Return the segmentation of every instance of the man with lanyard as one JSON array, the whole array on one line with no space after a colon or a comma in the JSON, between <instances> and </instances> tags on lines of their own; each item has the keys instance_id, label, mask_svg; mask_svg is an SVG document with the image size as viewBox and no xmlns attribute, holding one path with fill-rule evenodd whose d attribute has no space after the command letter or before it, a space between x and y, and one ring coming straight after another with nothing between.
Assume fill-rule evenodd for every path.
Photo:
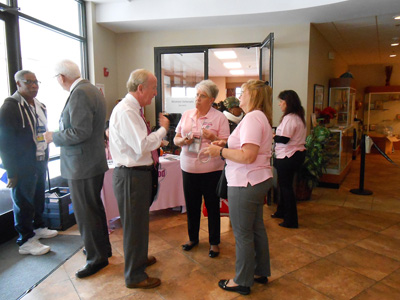
<instances>
[{"instance_id":1,"label":"man with lanyard","mask_svg":"<svg viewBox=\"0 0 400 300\"><path fill-rule=\"evenodd\" d=\"M162 282L157 278L148 277L145 268L157 262L154 256L148 256L149 229L149 209L155 195L152 187L157 183L158 177L152 174L159 174L155 168L158 161L158 156L156 152L169 128L170 121L160 113L159 118L160 129L152 133L143 115L143 107L150 105L152 100L157 94L157 79L152 73L146 70L140 69L132 72L127 83L128 94L115 107L110 118L110 149L115 167L113 175L113 186L119 209L123 230L123 241L125 264L125 282L127 288L142 288L147 289L159 286Z\"/></svg>"},{"instance_id":2,"label":"man with lanyard","mask_svg":"<svg viewBox=\"0 0 400 300\"><path fill-rule=\"evenodd\" d=\"M47 122L46 107L35 98L38 92L39 84L34 73L27 70L21 70L14 75L18 90L10 97L6 98L0 110L0 154L4 167L7 171L8 181L7 187L12 189L11 194L14 206L14 218L15 228L19 235L17 242L20 254L42 255L50 251L50 247L40 243L37 239L55 237L59 232L46 228L42 216L44 210L46 173L48 157L47 145L42 135L46 130Z\"/></svg>"}]
</instances>

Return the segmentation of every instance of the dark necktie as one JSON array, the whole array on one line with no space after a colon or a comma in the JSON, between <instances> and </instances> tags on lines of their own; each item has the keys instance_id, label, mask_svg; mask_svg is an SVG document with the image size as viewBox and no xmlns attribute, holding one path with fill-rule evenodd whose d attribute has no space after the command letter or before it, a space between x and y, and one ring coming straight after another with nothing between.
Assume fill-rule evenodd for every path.
<instances>
[{"instance_id":1,"label":"dark necktie","mask_svg":"<svg viewBox=\"0 0 400 300\"><path fill-rule=\"evenodd\" d=\"M152 150L151 152L154 164L156 165L159 161L159 158L157 150ZM143 112L142 107L140 110L140 114L146 125L148 134L148 136L151 132L151 130L147 121L146 120L144 115Z\"/></svg>"}]
</instances>

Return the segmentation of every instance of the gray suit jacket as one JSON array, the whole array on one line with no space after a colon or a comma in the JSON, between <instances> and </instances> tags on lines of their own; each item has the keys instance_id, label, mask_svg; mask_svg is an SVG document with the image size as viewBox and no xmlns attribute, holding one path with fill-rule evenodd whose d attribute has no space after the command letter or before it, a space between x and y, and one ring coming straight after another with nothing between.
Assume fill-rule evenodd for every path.
<instances>
[{"instance_id":1,"label":"gray suit jacket","mask_svg":"<svg viewBox=\"0 0 400 300\"><path fill-rule=\"evenodd\" d=\"M53 132L53 140L56 146L61 146L61 176L67 179L85 179L93 177L105 172L108 168L105 152L104 135L104 130L106 111L106 107L105 100L101 92L87 80L81 80L70 93L60 118L60 132Z\"/></svg>"}]
</instances>

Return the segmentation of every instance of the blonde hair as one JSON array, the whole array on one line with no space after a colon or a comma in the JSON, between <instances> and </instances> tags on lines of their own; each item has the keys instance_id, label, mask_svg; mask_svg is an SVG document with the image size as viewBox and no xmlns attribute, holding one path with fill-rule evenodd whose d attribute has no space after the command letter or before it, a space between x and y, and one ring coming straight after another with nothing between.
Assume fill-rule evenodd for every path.
<instances>
[{"instance_id":1,"label":"blonde hair","mask_svg":"<svg viewBox=\"0 0 400 300\"><path fill-rule=\"evenodd\" d=\"M247 89L250 95L250 102L248 108L248 112L255 110L261 110L266 116L271 126L272 126L272 89L266 82L259 80L250 80L241 86L242 90Z\"/></svg>"}]
</instances>

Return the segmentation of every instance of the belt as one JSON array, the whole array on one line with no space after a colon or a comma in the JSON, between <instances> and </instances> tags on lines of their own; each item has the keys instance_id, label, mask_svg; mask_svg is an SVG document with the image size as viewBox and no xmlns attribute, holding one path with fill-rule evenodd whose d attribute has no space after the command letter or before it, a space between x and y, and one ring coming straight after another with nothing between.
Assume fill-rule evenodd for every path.
<instances>
[{"instance_id":1,"label":"belt","mask_svg":"<svg viewBox=\"0 0 400 300\"><path fill-rule=\"evenodd\" d=\"M45 155L38 155L37 157L36 155L36 160L39 161L44 161L45 159Z\"/></svg>"},{"instance_id":2,"label":"belt","mask_svg":"<svg viewBox=\"0 0 400 300\"><path fill-rule=\"evenodd\" d=\"M154 166L152 165L148 166L134 166L132 167L120 166L120 168L132 170L145 171L150 171L154 170Z\"/></svg>"}]
</instances>

